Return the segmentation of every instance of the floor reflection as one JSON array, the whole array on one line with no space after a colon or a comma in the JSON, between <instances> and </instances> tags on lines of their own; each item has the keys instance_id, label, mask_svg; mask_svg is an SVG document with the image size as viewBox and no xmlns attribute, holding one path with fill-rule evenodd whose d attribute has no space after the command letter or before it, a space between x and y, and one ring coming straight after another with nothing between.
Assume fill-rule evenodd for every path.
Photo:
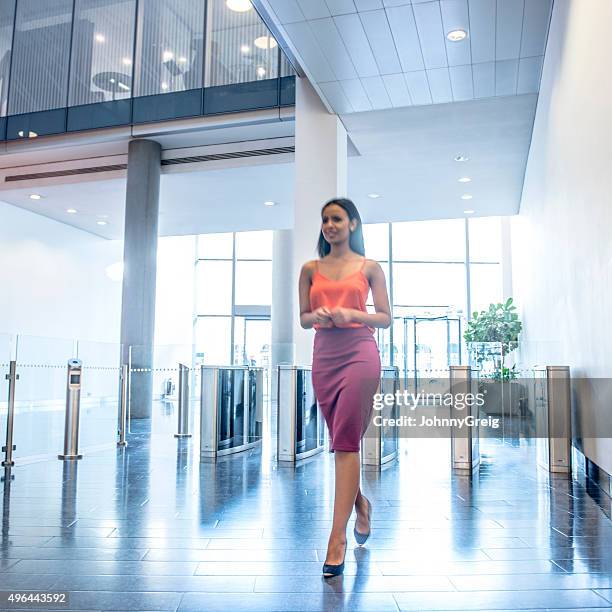
<instances>
[{"instance_id":1,"label":"floor reflection","mask_svg":"<svg viewBox=\"0 0 612 612\"><path fill-rule=\"evenodd\" d=\"M363 549L352 540L353 516L349 525L345 575L326 581L321 576L333 504L333 455L324 452L294 467L277 467L274 457L274 410L267 410L262 447L200 463L198 438L176 439L176 405L157 403L152 420L132 421L127 447L86 454L80 462L47 461L14 467L15 480L4 480L0 572L2 589L70 589L72 609L139 610L496 610L612 608L612 526L604 493L562 476L552 476L536 467L536 447L523 439L482 439L481 464L474 474L451 473L449 440L401 440L398 459L381 470L363 471L363 489L373 503L372 537ZM194 413L190 431L199 431Z\"/></svg>"}]
</instances>

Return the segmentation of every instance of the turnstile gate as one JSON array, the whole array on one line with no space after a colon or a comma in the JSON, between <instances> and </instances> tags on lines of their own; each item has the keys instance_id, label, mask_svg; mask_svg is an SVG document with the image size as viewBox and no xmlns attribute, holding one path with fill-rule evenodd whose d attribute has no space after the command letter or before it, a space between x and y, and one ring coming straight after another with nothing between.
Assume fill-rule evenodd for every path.
<instances>
[{"instance_id":1,"label":"turnstile gate","mask_svg":"<svg viewBox=\"0 0 612 612\"><path fill-rule=\"evenodd\" d=\"M260 367L236 366L201 366L201 383L200 458L205 459L243 451L261 443L263 426L263 377L264 369Z\"/></svg>"},{"instance_id":2,"label":"turnstile gate","mask_svg":"<svg viewBox=\"0 0 612 612\"><path fill-rule=\"evenodd\" d=\"M479 402L473 402L455 401L460 393L464 399L467 394L471 394L475 398L478 394L479 370L468 365L463 366L450 366L450 389L453 399L450 409L450 415L451 423L458 422L467 417L471 417L475 420L479 420ZM451 460L453 469L471 471L475 470L480 463L479 444L479 426L460 426L451 424L450 428L451 444Z\"/></svg>"},{"instance_id":3,"label":"turnstile gate","mask_svg":"<svg viewBox=\"0 0 612 612\"><path fill-rule=\"evenodd\" d=\"M322 451L324 447L324 420L318 408L312 384L312 374L311 367L305 367L289 365L278 365L277 403L277 461L282 462L288 462L293 463Z\"/></svg>"},{"instance_id":4,"label":"turnstile gate","mask_svg":"<svg viewBox=\"0 0 612 612\"><path fill-rule=\"evenodd\" d=\"M554 473L569 473L571 469L571 412L570 371L569 366L546 366L534 368L534 404L536 427L536 444L538 465Z\"/></svg>"},{"instance_id":5,"label":"turnstile gate","mask_svg":"<svg viewBox=\"0 0 612 612\"><path fill-rule=\"evenodd\" d=\"M399 415L399 407L396 400L391 405L384 404L380 410L374 410L372 419L362 440L361 447L361 461L364 466L382 466L398 457L398 427L394 425L384 425L379 423L386 423L390 419L397 419ZM399 367L381 367L381 378L378 393L395 395L399 388ZM382 420L376 418L382 416Z\"/></svg>"}]
</instances>

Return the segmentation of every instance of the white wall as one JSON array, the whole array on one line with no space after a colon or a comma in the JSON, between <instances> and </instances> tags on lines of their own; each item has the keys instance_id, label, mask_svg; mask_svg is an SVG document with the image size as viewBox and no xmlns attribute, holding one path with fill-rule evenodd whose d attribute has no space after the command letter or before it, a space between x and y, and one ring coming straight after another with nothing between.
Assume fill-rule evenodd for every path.
<instances>
[{"instance_id":1,"label":"white wall","mask_svg":"<svg viewBox=\"0 0 612 612\"><path fill-rule=\"evenodd\" d=\"M122 259L122 242L109 241L0 201L0 333L21 334L59 338L75 338L103 342L119 342L121 283L111 281L106 274L106 267Z\"/></svg>"},{"instance_id":2,"label":"white wall","mask_svg":"<svg viewBox=\"0 0 612 612\"><path fill-rule=\"evenodd\" d=\"M553 15L520 213L513 221L514 287L518 302L522 306L526 340L539 341L538 360L555 365L571 365L573 376L609 377L612 370L612 182L610 167L612 156L612 55L610 51L609 25L612 21L612 2L608 0L555 0ZM584 454L612 474L612 439L584 441ZM610 415L608 402L578 396L574 397L575 406L581 413L591 408L609 424Z\"/></svg>"}]
</instances>

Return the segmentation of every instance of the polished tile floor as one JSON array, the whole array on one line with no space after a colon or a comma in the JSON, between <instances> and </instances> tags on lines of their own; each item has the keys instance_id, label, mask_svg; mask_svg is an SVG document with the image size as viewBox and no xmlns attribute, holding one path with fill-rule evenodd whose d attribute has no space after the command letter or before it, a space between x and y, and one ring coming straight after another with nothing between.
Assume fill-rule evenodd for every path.
<instances>
[{"instance_id":1,"label":"polished tile floor","mask_svg":"<svg viewBox=\"0 0 612 612\"><path fill-rule=\"evenodd\" d=\"M0 591L25 590L70 591L70 610L211 610L234 611L389 610L612 610L612 526L609 499L597 490L559 476L552 478L535 467L534 447L496 440L483 441L481 469L473 477L450 474L448 440L404 440L400 459L382 471L364 471L362 488L373 503L372 537L365 548L356 547L350 534L345 576L325 581L320 577L333 506L333 457L325 452L298 467L277 467L269 439L256 451L207 463L198 462L196 439L173 439L174 414L166 408L152 422L135 422L127 450L110 449L89 453L79 463L64 464L55 458L13 468L14 480L5 480L0 555Z\"/></svg>"}]
</instances>

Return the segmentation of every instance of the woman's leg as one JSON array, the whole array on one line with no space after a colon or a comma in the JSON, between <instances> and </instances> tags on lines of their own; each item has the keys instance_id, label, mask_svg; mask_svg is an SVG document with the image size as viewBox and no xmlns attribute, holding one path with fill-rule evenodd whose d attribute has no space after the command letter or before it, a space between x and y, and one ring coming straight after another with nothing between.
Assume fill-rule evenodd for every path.
<instances>
[{"instance_id":1,"label":"woman's leg","mask_svg":"<svg viewBox=\"0 0 612 612\"><path fill-rule=\"evenodd\" d=\"M335 459L335 489L334 510L332 530L329 539L325 563L336 565L342 563L345 551L346 541L346 527L354 505L359 488L360 470L359 452L334 451Z\"/></svg>"},{"instance_id":2,"label":"woman's leg","mask_svg":"<svg viewBox=\"0 0 612 612\"><path fill-rule=\"evenodd\" d=\"M358 490L355 502L356 518L356 524L355 526L358 532L362 534L368 533L370 529L370 525L368 519L368 503L365 496L362 494L360 488Z\"/></svg>"}]
</instances>

